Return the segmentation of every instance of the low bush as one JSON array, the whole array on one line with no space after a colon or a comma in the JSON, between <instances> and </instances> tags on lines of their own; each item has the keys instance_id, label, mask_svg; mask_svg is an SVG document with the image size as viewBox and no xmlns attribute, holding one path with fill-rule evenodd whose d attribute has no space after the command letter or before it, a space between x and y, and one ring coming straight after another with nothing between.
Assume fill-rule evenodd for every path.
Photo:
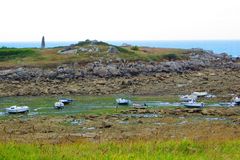
<instances>
[{"instance_id":1,"label":"low bush","mask_svg":"<svg viewBox=\"0 0 240 160\"><path fill-rule=\"evenodd\" d=\"M139 49L139 47L138 46L134 46L130 48L132 49L130 50L138 51Z\"/></svg>"},{"instance_id":2,"label":"low bush","mask_svg":"<svg viewBox=\"0 0 240 160\"><path fill-rule=\"evenodd\" d=\"M36 52L34 50L30 49L20 49L4 48L0 48L0 61L12 60L15 59L19 58L23 58L36 55Z\"/></svg>"}]
</instances>

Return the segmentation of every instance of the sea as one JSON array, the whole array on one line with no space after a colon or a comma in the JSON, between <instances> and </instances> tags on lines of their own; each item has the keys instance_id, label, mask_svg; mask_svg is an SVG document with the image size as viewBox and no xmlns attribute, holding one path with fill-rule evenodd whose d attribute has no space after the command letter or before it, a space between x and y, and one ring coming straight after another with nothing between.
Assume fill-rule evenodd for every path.
<instances>
[{"instance_id":1,"label":"sea","mask_svg":"<svg viewBox=\"0 0 240 160\"><path fill-rule=\"evenodd\" d=\"M149 47L170 48L190 49L193 48L201 48L206 50L210 50L214 52L219 54L222 53L226 53L235 57L236 57L240 56L240 40L180 40L176 41L105 41L111 44L119 46L123 44L127 44L132 45ZM40 42L0 42L0 47L19 48L39 48L40 46ZM46 47L50 47L66 46L77 43L77 42L73 41L69 41L63 42L52 41L50 42L46 41Z\"/></svg>"}]
</instances>

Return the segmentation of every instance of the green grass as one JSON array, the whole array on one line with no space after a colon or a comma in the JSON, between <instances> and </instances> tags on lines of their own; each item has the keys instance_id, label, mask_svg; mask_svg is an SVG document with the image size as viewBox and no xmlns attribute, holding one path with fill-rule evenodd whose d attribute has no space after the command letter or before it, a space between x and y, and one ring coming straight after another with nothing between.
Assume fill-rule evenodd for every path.
<instances>
[{"instance_id":1,"label":"green grass","mask_svg":"<svg viewBox=\"0 0 240 160\"><path fill-rule=\"evenodd\" d=\"M150 159L155 160L157 159L162 160L235 160L240 159L240 141L216 142L196 142L184 140L180 141L171 141L165 142L157 141L149 140L151 141L141 140L131 140L133 141L111 142L104 142L100 143L88 142L81 142L70 144L61 144L57 145L45 144L28 144L4 143L0 144L0 159L5 160L15 159L16 160L56 160L60 159L67 160L90 159L97 160L101 159L108 160L116 159L114 160L128 160L133 159L142 160L142 159L146 160Z\"/></svg>"},{"instance_id":2,"label":"green grass","mask_svg":"<svg viewBox=\"0 0 240 160\"><path fill-rule=\"evenodd\" d=\"M27 57L34 57L38 56L38 53L33 49L22 49L6 48L0 48L0 61L4 61L17 59L21 59Z\"/></svg>"}]
</instances>

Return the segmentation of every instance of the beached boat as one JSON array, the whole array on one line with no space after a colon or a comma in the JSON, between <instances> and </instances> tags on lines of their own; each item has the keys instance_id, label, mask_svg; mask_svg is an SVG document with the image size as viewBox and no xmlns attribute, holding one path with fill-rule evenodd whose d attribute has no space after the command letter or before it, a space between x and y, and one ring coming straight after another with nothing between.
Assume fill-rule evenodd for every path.
<instances>
[{"instance_id":1,"label":"beached boat","mask_svg":"<svg viewBox=\"0 0 240 160\"><path fill-rule=\"evenodd\" d=\"M8 108L6 108L6 112L10 114L25 113L29 112L29 107L27 106L12 106Z\"/></svg>"},{"instance_id":2,"label":"beached boat","mask_svg":"<svg viewBox=\"0 0 240 160\"><path fill-rule=\"evenodd\" d=\"M234 104L239 106L240 104L240 98L239 97L235 97L233 100L233 102L236 103Z\"/></svg>"},{"instance_id":3,"label":"beached boat","mask_svg":"<svg viewBox=\"0 0 240 160\"><path fill-rule=\"evenodd\" d=\"M64 103L60 102L55 102L54 107L56 109L63 109L64 107Z\"/></svg>"},{"instance_id":4,"label":"beached boat","mask_svg":"<svg viewBox=\"0 0 240 160\"><path fill-rule=\"evenodd\" d=\"M203 97L208 95L208 92L193 92L192 95L194 95L198 97Z\"/></svg>"},{"instance_id":5,"label":"beached boat","mask_svg":"<svg viewBox=\"0 0 240 160\"><path fill-rule=\"evenodd\" d=\"M205 106L203 102L198 103L200 102L191 101L189 102L187 102L183 104L185 107L190 108L201 108Z\"/></svg>"},{"instance_id":6,"label":"beached boat","mask_svg":"<svg viewBox=\"0 0 240 160\"><path fill-rule=\"evenodd\" d=\"M219 105L225 107L233 107L237 104L234 102L220 102Z\"/></svg>"},{"instance_id":7,"label":"beached boat","mask_svg":"<svg viewBox=\"0 0 240 160\"><path fill-rule=\"evenodd\" d=\"M58 102L62 102L64 105L69 104L74 100L66 98L62 98L58 100L60 101Z\"/></svg>"},{"instance_id":8,"label":"beached boat","mask_svg":"<svg viewBox=\"0 0 240 160\"><path fill-rule=\"evenodd\" d=\"M117 104L120 105L128 105L130 102L130 100L125 99L121 98L117 98L119 99L116 99Z\"/></svg>"},{"instance_id":9,"label":"beached boat","mask_svg":"<svg viewBox=\"0 0 240 160\"><path fill-rule=\"evenodd\" d=\"M182 95L184 96L180 96L180 101L184 102L188 102L193 100L196 101L197 100L197 96L195 95Z\"/></svg>"}]
</instances>

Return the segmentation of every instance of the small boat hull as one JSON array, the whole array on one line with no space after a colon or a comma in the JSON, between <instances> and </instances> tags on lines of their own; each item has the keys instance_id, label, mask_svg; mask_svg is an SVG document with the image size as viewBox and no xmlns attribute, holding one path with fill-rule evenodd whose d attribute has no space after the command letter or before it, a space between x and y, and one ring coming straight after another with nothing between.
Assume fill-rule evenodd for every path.
<instances>
[{"instance_id":1,"label":"small boat hull","mask_svg":"<svg viewBox=\"0 0 240 160\"><path fill-rule=\"evenodd\" d=\"M240 106L240 98L239 97L235 97L233 100L233 102L234 102L236 106Z\"/></svg>"},{"instance_id":2,"label":"small boat hull","mask_svg":"<svg viewBox=\"0 0 240 160\"><path fill-rule=\"evenodd\" d=\"M130 101L126 99L118 98L120 99L116 99L117 104L120 105L129 105Z\"/></svg>"},{"instance_id":3,"label":"small boat hull","mask_svg":"<svg viewBox=\"0 0 240 160\"><path fill-rule=\"evenodd\" d=\"M8 114L25 114L29 112L29 110L24 111L16 112L8 111Z\"/></svg>"},{"instance_id":4,"label":"small boat hull","mask_svg":"<svg viewBox=\"0 0 240 160\"><path fill-rule=\"evenodd\" d=\"M30 112L29 111L29 107L25 106L19 107L15 106L11 106L13 107L6 108L6 112L9 114L22 114Z\"/></svg>"},{"instance_id":5,"label":"small boat hull","mask_svg":"<svg viewBox=\"0 0 240 160\"><path fill-rule=\"evenodd\" d=\"M70 99L60 99L59 102L61 102L65 105L69 104L74 100Z\"/></svg>"},{"instance_id":6,"label":"small boat hull","mask_svg":"<svg viewBox=\"0 0 240 160\"><path fill-rule=\"evenodd\" d=\"M240 101L236 101L235 104L235 105L240 106Z\"/></svg>"},{"instance_id":7,"label":"small boat hull","mask_svg":"<svg viewBox=\"0 0 240 160\"><path fill-rule=\"evenodd\" d=\"M204 104L202 103L185 103L184 106L188 108L203 108L204 106Z\"/></svg>"},{"instance_id":8,"label":"small boat hull","mask_svg":"<svg viewBox=\"0 0 240 160\"><path fill-rule=\"evenodd\" d=\"M192 95L194 95L198 97L203 97L208 95L208 92L193 92Z\"/></svg>"},{"instance_id":9,"label":"small boat hull","mask_svg":"<svg viewBox=\"0 0 240 160\"><path fill-rule=\"evenodd\" d=\"M55 102L54 107L56 109L63 109L64 107L64 103L60 102Z\"/></svg>"},{"instance_id":10,"label":"small boat hull","mask_svg":"<svg viewBox=\"0 0 240 160\"><path fill-rule=\"evenodd\" d=\"M185 102L196 101L197 100L197 96L193 95L185 95L180 97L180 101Z\"/></svg>"},{"instance_id":11,"label":"small boat hull","mask_svg":"<svg viewBox=\"0 0 240 160\"><path fill-rule=\"evenodd\" d=\"M119 105L129 105L129 103L127 102L125 103L116 103Z\"/></svg>"}]
</instances>

